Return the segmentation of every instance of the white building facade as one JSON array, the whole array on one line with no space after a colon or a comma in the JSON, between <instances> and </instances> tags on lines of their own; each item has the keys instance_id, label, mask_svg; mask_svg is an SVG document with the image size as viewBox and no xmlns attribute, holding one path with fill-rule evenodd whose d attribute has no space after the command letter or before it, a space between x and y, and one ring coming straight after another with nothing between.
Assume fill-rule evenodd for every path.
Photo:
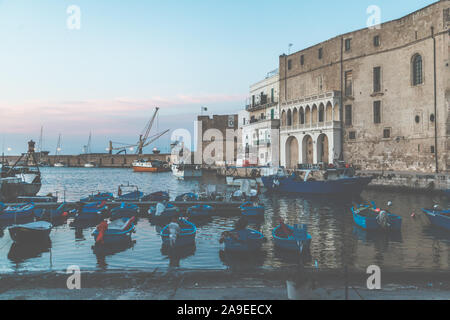
<instances>
[{"instance_id":1,"label":"white building facade","mask_svg":"<svg viewBox=\"0 0 450 320\"><path fill-rule=\"evenodd\" d=\"M246 110L239 113L239 126L242 131L242 143L240 155L238 159L238 166L279 166L279 131L280 123L278 98L279 90L279 78L278 69L267 74L265 79L254 84L250 88L250 96L247 102Z\"/></svg>"}]
</instances>

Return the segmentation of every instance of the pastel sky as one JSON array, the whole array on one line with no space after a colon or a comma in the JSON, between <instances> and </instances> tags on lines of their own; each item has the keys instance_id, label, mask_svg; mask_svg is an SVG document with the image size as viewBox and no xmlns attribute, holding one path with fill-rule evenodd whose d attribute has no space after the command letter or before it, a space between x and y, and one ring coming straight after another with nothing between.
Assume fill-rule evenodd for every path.
<instances>
[{"instance_id":1,"label":"pastel sky","mask_svg":"<svg viewBox=\"0 0 450 320\"><path fill-rule=\"evenodd\" d=\"M208 106L208 114L220 114L235 113L244 107L250 84L264 78L267 72L277 68L279 55L287 52L289 43L293 44L291 53L342 33L366 27L367 9L371 4L381 7L381 21L385 21L397 18L435 2L431 0L348 0L344 1L324 0L320 1L280 0L126 0L0 0L0 144L6 154L17 154L26 150L26 141L32 138L38 141L41 126L44 126L44 147L54 153L59 132L63 137L63 154L80 153L91 131L93 136L92 152L104 152L109 140L134 143L157 105L161 108L158 123L158 130L182 128L192 130L194 121L202 106ZM78 31L67 28L68 8L72 4L81 9L81 27ZM164 151L168 151L169 134L156 144Z\"/></svg>"}]
</instances>

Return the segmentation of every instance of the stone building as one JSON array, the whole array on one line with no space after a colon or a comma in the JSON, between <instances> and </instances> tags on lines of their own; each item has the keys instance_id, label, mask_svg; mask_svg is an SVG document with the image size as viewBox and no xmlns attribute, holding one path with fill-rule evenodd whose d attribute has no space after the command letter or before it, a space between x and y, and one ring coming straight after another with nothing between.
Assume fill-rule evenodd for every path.
<instances>
[{"instance_id":1,"label":"stone building","mask_svg":"<svg viewBox=\"0 0 450 320\"><path fill-rule=\"evenodd\" d=\"M250 96L245 111L239 113L239 126L242 130L242 150L238 153L243 156L238 158L238 166L247 165L257 165L261 166L272 165L279 166L279 113L278 100L279 90L279 78L278 69L268 73L266 78L250 86Z\"/></svg>"},{"instance_id":2,"label":"stone building","mask_svg":"<svg viewBox=\"0 0 450 320\"><path fill-rule=\"evenodd\" d=\"M194 162L197 164L203 164L219 166L232 165L236 164L237 154L237 146L239 143L238 117L237 113L232 115L213 115L211 119L209 116L198 116L195 131L196 129L196 148L194 156Z\"/></svg>"},{"instance_id":3,"label":"stone building","mask_svg":"<svg viewBox=\"0 0 450 320\"><path fill-rule=\"evenodd\" d=\"M292 168L302 164L332 163L336 159L341 159L367 170L386 170L438 172L450 171L450 29L450 0L437 2L402 18L373 27L344 34L290 55L282 55L279 60L280 82L280 110L281 114L280 147L281 165Z\"/></svg>"}]
</instances>

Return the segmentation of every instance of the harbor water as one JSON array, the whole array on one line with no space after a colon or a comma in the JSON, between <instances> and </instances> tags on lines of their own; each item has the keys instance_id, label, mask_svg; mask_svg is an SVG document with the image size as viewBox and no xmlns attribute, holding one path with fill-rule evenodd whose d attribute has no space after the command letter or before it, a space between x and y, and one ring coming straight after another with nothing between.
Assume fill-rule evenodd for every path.
<instances>
[{"instance_id":1,"label":"harbor water","mask_svg":"<svg viewBox=\"0 0 450 320\"><path fill-rule=\"evenodd\" d=\"M303 263L308 266L316 265L320 268L340 268L344 266L364 270L370 265L397 270L419 270L434 271L448 270L450 265L450 234L431 227L427 219L421 212L421 208L430 207L437 203L447 207L449 199L438 195L398 193L366 190L357 198L341 198L286 196L271 194L262 194L261 200L265 207L265 219L250 226L261 231L267 239L262 251L251 256L239 257L231 256L223 252L219 239L222 232L231 229L239 218L239 214L217 216L207 223L198 225L195 247L176 255L168 256L161 248L160 228L152 225L146 218L139 218L133 237L134 243L128 247L105 253L95 253L92 248L94 241L91 233L95 228L73 229L68 223L54 228L51 234L51 242L36 246L21 247L13 243L6 229L0 231L0 273L40 271L64 271L68 266L77 265L83 270L149 270L170 268L201 269L277 268L295 265L300 261L298 257L274 250L271 231L279 224L280 217L290 224L299 223L307 224L312 238L310 255L303 258ZM42 168L43 186L39 195L58 192L59 200L75 201L96 191L108 191L117 194L118 185L128 183L139 186L142 192L168 191L172 199L185 192L198 191L201 186L215 184L218 191L233 191L232 187L225 187L225 179L208 174L198 180L179 181L170 173L135 173L130 169L74 168ZM381 207L389 201L393 202L392 212L402 216L403 223L401 233L390 234L366 232L354 226L350 208L353 202L366 201L374 201Z\"/></svg>"}]
</instances>

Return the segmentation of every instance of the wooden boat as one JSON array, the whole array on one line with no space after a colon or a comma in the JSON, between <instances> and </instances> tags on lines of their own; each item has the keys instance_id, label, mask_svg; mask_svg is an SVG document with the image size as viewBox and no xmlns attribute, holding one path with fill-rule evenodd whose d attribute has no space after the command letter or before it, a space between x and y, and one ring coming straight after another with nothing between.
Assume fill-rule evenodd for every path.
<instances>
[{"instance_id":1,"label":"wooden boat","mask_svg":"<svg viewBox=\"0 0 450 320\"><path fill-rule=\"evenodd\" d=\"M214 212L214 208L208 205L196 205L187 209L187 213L188 217L193 219L198 218L208 218L212 216Z\"/></svg>"},{"instance_id":2,"label":"wooden boat","mask_svg":"<svg viewBox=\"0 0 450 320\"><path fill-rule=\"evenodd\" d=\"M170 200L170 196L169 196L168 192L160 191L158 191L145 196L144 195L143 201L155 201L159 202L168 201Z\"/></svg>"},{"instance_id":3,"label":"wooden boat","mask_svg":"<svg viewBox=\"0 0 450 320\"><path fill-rule=\"evenodd\" d=\"M337 195L341 194L345 195L358 194L370 183L373 177L364 177L354 176L354 170L351 168L334 168L323 170L316 169L306 170L300 170L290 175L282 173L278 173L275 175L263 176L261 178L267 191L280 193L293 194L297 193L302 194L318 194Z\"/></svg>"},{"instance_id":4,"label":"wooden boat","mask_svg":"<svg viewBox=\"0 0 450 320\"><path fill-rule=\"evenodd\" d=\"M81 210L76 216L74 221L76 225L78 223L89 222L93 222L104 219L107 216L108 212L108 208L105 201L101 201L103 202L96 202L84 205Z\"/></svg>"},{"instance_id":5,"label":"wooden boat","mask_svg":"<svg viewBox=\"0 0 450 320\"><path fill-rule=\"evenodd\" d=\"M296 224L292 226L284 224L280 224L280 225L273 229L272 234L274 242L275 247L279 249L298 252L302 253L309 248L312 237L307 232L307 225L301 225L300 227Z\"/></svg>"},{"instance_id":6,"label":"wooden boat","mask_svg":"<svg viewBox=\"0 0 450 320\"><path fill-rule=\"evenodd\" d=\"M139 212L139 207L136 205L123 202L119 207L116 207L111 210L111 219L114 220L124 218L129 218L137 216Z\"/></svg>"},{"instance_id":7,"label":"wooden boat","mask_svg":"<svg viewBox=\"0 0 450 320\"><path fill-rule=\"evenodd\" d=\"M113 221L109 223L105 221L98 225L96 229L92 233L97 245L106 245L117 244L131 241L131 235L135 230L134 217L130 218L121 218L117 220Z\"/></svg>"},{"instance_id":8,"label":"wooden boat","mask_svg":"<svg viewBox=\"0 0 450 320\"><path fill-rule=\"evenodd\" d=\"M366 205L362 205L358 208L354 207L351 208L352 213L355 224L363 229L370 230L388 230L399 231L401 228L402 218L399 216L377 208L373 203L373 206Z\"/></svg>"},{"instance_id":9,"label":"wooden boat","mask_svg":"<svg viewBox=\"0 0 450 320\"><path fill-rule=\"evenodd\" d=\"M448 231L450 230L450 210L438 210L438 208L433 208L435 209L422 209L428 218L431 224L434 226L445 229Z\"/></svg>"},{"instance_id":10,"label":"wooden boat","mask_svg":"<svg viewBox=\"0 0 450 320\"><path fill-rule=\"evenodd\" d=\"M243 204L240 207L242 215L246 216L247 217L264 217L264 212L265 210L263 206L256 205L256 206L251 202L247 202Z\"/></svg>"},{"instance_id":11,"label":"wooden boat","mask_svg":"<svg viewBox=\"0 0 450 320\"><path fill-rule=\"evenodd\" d=\"M40 213L43 209L36 209L34 203L23 204L14 206L4 207L0 214L0 223L20 222L28 220L33 219L36 212Z\"/></svg>"},{"instance_id":12,"label":"wooden boat","mask_svg":"<svg viewBox=\"0 0 450 320\"><path fill-rule=\"evenodd\" d=\"M195 244L195 238L197 229L195 225L187 220L183 219L178 219L178 223L180 227L180 233L177 235L173 246L171 246L170 240L170 236L169 225L165 226L160 233L162 239L163 245L167 245L173 248L178 248L188 246Z\"/></svg>"},{"instance_id":13,"label":"wooden boat","mask_svg":"<svg viewBox=\"0 0 450 320\"><path fill-rule=\"evenodd\" d=\"M105 192L103 193L99 192L96 194L92 194L87 197L80 199L81 202L85 202L85 203L89 202L108 201L112 200L114 197L115 196L111 193L107 193Z\"/></svg>"},{"instance_id":14,"label":"wooden boat","mask_svg":"<svg viewBox=\"0 0 450 320\"><path fill-rule=\"evenodd\" d=\"M174 217L178 217L180 216L180 212L179 208L171 204L166 204L164 209L158 216L157 213L157 206L151 206L148 211L150 221L157 224L163 223L167 223L168 221Z\"/></svg>"},{"instance_id":15,"label":"wooden boat","mask_svg":"<svg viewBox=\"0 0 450 320\"><path fill-rule=\"evenodd\" d=\"M32 243L36 241L40 241L48 239L50 233L53 226L51 223L44 221L36 221L38 222L26 223L28 224L17 225L11 226L8 230L10 234L12 240L16 242L30 242Z\"/></svg>"},{"instance_id":16,"label":"wooden boat","mask_svg":"<svg viewBox=\"0 0 450 320\"><path fill-rule=\"evenodd\" d=\"M65 202L61 204L55 209L46 209L38 213L35 213L35 217L40 220L45 220L50 221L50 222L63 220L68 218L76 212L76 210L70 210L69 205Z\"/></svg>"},{"instance_id":17,"label":"wooden boat","mask_svg":"<svg viewBox=\"0 0 450 320\"><path fill-rule=\"evenodd\" d=\"M190 192L191 193L185 193L176 197L175 200L176 201L183 201L187 202L187 201L191 202L194 201L198 201L199 199L199 198L198 194Z\"/></svg>"},{"instance_id":18,"label":"wooden boat","mask_svg":"<svg viewBox=\"0 0 450 320\"><path fill-rule=\"evenodd\" d=\"M151 172L155 173L160 172L166 172L170 171L170 168L168 163L157 160L139 159L141 160L137 160L132 163L132 167L134 172Z\"/></svg>"},{"instance_id":19,"label":"wooden boat","mask_svg":"<svg viewBox=\"0 0 450 320\"><path fill-rule=\"evenodd\" d=\"M263 234L255 230L249 229L246 229L238 231L234 230L223 233L224 250L231 252L252 252L261 249L262 245L265 240Z\"/></svg>"}]
</instances>

